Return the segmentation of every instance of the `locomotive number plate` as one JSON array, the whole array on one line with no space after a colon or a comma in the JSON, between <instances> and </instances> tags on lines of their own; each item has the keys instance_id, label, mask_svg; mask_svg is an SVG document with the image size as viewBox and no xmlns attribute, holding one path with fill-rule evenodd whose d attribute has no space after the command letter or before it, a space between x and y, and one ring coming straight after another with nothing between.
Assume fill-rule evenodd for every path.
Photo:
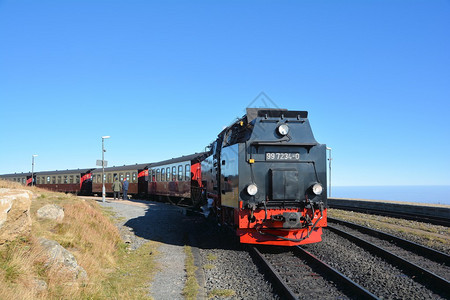
<instances>
[{"instance_id":1,"label":"locomotive number plate","mask_svg":"<svg viewBox=\"0 0 450 300\"><path fill-rule=\"evenodd\" d=\"M266 155L266 161L269 160L293 161L297 161L300 160L300 154L298 153L281 153L267 152Z\"/></svg>"}]
</instances>

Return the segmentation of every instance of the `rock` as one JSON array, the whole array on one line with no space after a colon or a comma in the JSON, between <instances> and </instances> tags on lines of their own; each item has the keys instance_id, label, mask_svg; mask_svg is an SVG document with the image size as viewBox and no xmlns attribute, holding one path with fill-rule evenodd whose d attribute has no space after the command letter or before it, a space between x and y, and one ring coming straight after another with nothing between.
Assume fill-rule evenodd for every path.
<instances>
[{"instance_id":1,"label":"rock","mask_svg":"<svg viewBox=\"0 0 450 300\"><path fill-rule=\"evenodd\" d=\"M21 235L28 234L31 229L31 221L30 210L31 200L33 195L31 191L14 189L0 188L0 245L13 240Z\"/></svg>"},{"instance_id":2,"label":"rock","mask_svg":"<svg viewBox=\"0 0 450 300\"><path fill-rule=\"evenodd\" d=\"M63 208L57 205L53 204L49 204L40 208L37 212L37 214L38 218L55 220L60 221L62 221L64 217L64 212Z\"/></svg>"},{"instance_id":3,"label":"rock","mask_svg":"<svg viewBox=\"0 0 450 300\"><path fill-rule=\"evenodd\" d=\"M33 287L36 294L46 291L48 289L48 285L47 284L44 280L34 279L32 283L33 283Z\"/></svg>"},{"instance_id":4,"label":"rock","mask_svg":"<svg viewBox=\"0 0 450 300\"><path fill-rule=\"evenodd\" d=\"M79 280L83 281L88 279L88 276L86 272L83 267L79 266L74 256L57 242L43 238L39 238L39 242L46 252L47 260L45 266L57 268L60 273L67 274L70 280L75 281Z\"/></svg>"}]
</instances>

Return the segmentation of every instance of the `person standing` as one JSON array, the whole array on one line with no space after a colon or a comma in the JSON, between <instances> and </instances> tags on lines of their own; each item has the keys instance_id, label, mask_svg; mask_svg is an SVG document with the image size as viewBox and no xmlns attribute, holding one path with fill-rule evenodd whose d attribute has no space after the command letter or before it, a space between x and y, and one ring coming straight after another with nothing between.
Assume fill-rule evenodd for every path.
<instances>
[{"instance_id":1,"label":"person standing","mask_svg":"<svg viewBox=\"0 0 450 300\"><path fill-rule=\"evenodd\" d=\"M115 177L115 180L112 185L113 192L114 198L115 201L117 195L117 199L120 199L120 192L122 188L122 183L117 179L119 178Z\"/></svg>"},{"instance_id":2,"label":"person standing","mask_svg":"<svg viewBox=\"0 0 450 300\"><path fill-rule=\"evenodd\" d=\"M128 183L126 176L123 181L122 187L123 191L123 200L127 200L127 193L129 185L129 181Z\"/></svg>"}]
</instances>

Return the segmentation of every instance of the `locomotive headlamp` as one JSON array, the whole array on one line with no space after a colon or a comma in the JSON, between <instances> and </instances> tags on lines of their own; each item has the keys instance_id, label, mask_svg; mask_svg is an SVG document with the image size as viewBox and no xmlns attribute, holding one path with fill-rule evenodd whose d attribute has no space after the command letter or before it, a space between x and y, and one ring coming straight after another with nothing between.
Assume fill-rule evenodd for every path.
<instances>
[{"instance_id":1,"label":"locomotive headlamp","mask_svg":"<svg viewBox=\"0 0 450 300\"><path fill-rule=\"evenodd\" d=\"M258 191L258 189L256 185L252 183L253 184L249 184L247 187L247 193L252 196L256 195L256 194Z\"/></svg>"},{"instance_id":2,"label":"locomotive headlamp","mask_svg":"<svg viewBox=\"0 0 450 300\"><path fill-rule=\"evenodd\" d=\"M317 183L312 186L312 190L315 195L319 195L322 194L323 190L323 188L321 184L319 183Z\"/></svg>"},{"instance_id":3,"label":"locomotive headlamp","mask_svg":"<svg viewBox=\"0 0 450 300\"><path fill-rule=\"evenodd\" d=\"M289 132L289 126L286 124L282 124L278 126L277 130L280 135L284 136L288 134Z\"/></svg>"}]
</instances>

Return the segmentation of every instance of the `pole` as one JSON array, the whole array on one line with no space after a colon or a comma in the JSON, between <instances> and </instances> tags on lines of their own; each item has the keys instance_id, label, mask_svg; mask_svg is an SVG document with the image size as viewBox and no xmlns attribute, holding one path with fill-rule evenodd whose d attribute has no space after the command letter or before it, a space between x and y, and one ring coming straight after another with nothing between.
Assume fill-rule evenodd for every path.
<instances>
[{"instance_id":1,"label":"pole","mask_svg":"<svg viewBox=\"0 0 450 300\"><path fill-rule=\"evenodd\" d=\"M104 174L104 151L105 153L104 146L104 137L102 137L102 202L105 202L105 193Z\"/></svg>"},{"instance_id":2,"label":"pole","mask_svg":"<svg viewBox=\"0 0 450 300\"><path fill-rule=\"evenodd\" d=\"M105 202L105 182L104 165L105 165L104 154L107 151L104 148L104 139L110 138L110 136L102 136L102 202Z\"/></svg>"},{"instance_id":3,"label":"pole","mask_svg":"<svg viewBox=\"0 0 450 300\"><path fill-rule=\"evenodd\" d=\"M31 186L35 185L34 180L34 158L39 155L32 155L32 165L31 180L32 178L31 182Z\"/></svg>"},{"instance_id":4,"label":"pole","mask_svg":"<svg viewBox=\"0 0 450 300\"><path fill-rule=\"evenodd\" d=\"M332 166L331 168L332 161L331 163L332 159L332 148L327 147L326 149L329 150L329 160L328 158L329 164L329 195L327 196L331 197L331 186L332 188L331 179L331 174Z\"/></svg>"}]
</instances>

